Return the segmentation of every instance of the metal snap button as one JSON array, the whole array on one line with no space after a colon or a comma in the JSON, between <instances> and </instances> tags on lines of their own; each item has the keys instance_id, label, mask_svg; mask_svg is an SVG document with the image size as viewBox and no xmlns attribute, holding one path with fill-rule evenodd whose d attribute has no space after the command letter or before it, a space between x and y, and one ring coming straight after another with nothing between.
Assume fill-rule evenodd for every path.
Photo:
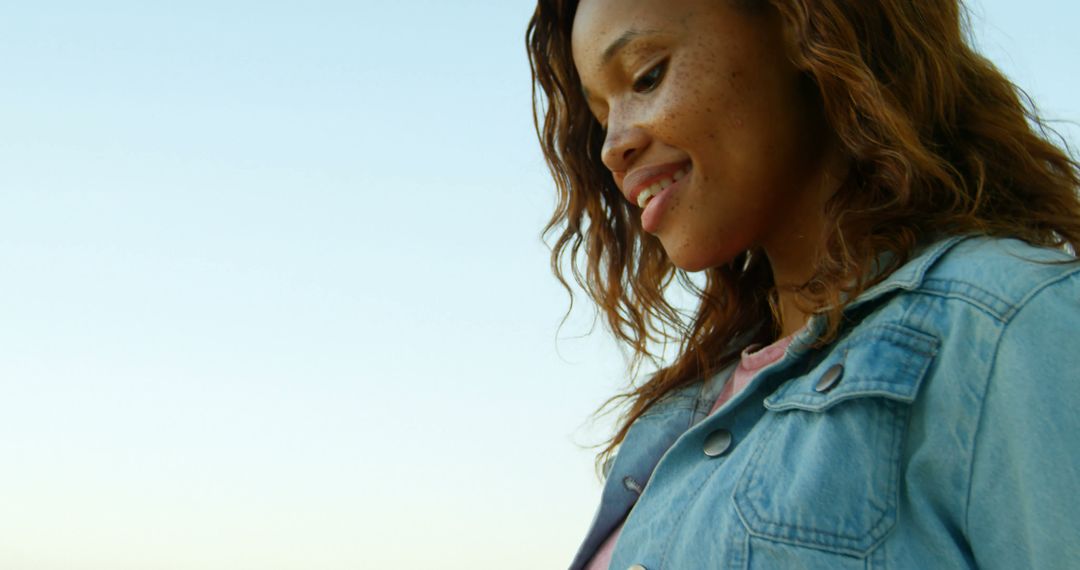
<instances>
[{"instance_id":1,"label":"metal snap button","mask_svg":"<svg viewBox=\"0 0 1080 570\"><path fill-rule=\"evenodd\" d=\"M844 369L843 364L833 364L823 375L816 384L815 390L820 393L826 393L835 387L840 381L843 375Z\"/></svg>"},{"instance_id":2,"label":"metal snap button","mask_svg":"<svg viewBox=\"0 0 1080 570\"><path fill-rule=\"evenodd\" d=\"M717 457L727 452L730 448L732 444L732 436L731 432L725 429L718 429L707 436L705 440L703 448L704 454L710 457Z\"/></svg>"}]
</instances>

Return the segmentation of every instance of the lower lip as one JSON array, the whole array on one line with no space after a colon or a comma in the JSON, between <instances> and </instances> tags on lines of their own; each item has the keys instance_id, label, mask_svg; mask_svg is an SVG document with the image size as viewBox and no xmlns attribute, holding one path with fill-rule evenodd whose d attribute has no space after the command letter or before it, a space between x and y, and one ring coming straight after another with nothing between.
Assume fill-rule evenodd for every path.
<instances>
[{"instance_id":1,"label":"lower lip","mask_svg":"<svg viewBox=\"0 0 1080 570\"><path fill-rule=\"evenodd\" d=\"M643 230L650 233L654 233L658 230L663 217L668 208L668 205L676 191L680 189L684 181L688 178L690 173L688 172L681 178L653 197L646 205L641 215L641 225Z\"/></svg>"}]
</instances>

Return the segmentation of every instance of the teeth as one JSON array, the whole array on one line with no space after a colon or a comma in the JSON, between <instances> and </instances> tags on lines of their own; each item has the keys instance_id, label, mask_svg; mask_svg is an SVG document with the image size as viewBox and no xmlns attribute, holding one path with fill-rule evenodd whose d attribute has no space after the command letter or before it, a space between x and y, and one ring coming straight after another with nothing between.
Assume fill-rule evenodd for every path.
<instances>
[{"instance_id":1,"label":"teeth","mask_svg":"<svg viewBox=\"0 0 1080 570\"><path fill-rule=\"evenodd\" d=\"M672 184L685 176L690 171L690 166L688 165L674 173L671 178L664 179L655 183L638 194L637 201L639 207L644 208L649 200Z\"/></svg>"},{"instance_id":2,"label":"teeth","mask_svg":"<svg viewBox=\"0 0 1080 570\"><path fill-rule=\"evenodd\" d=\"M654 185L644 190L639 194L637 198L637 202L639 207L644 208L648 201L658 192L657 185Z\"/></svg>"}]
</instances>

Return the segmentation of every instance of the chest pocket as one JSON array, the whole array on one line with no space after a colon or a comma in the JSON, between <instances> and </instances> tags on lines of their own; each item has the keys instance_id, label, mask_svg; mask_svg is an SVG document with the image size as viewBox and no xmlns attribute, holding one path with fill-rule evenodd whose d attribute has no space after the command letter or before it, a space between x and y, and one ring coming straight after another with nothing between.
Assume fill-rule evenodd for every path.
<instances>
[{"instance_id":1,"label":"chest pocket","mask_svg":"<svg viewBox=\"0 0 1080 570\"><path fill-rule=\"evenodd\" d=\"M770 545L789 554L792 546L864 558L878 545L896 523L902 449L910 407L939 347L938 339L903 326L887 324L856 332L832 350L826 358L805 375L788 382L763 402L769 411L760 425L763 436L758 440L736 486L734 498L740 518L754 541L751 559L768 560Z\"/></svg>"}]
</instances>

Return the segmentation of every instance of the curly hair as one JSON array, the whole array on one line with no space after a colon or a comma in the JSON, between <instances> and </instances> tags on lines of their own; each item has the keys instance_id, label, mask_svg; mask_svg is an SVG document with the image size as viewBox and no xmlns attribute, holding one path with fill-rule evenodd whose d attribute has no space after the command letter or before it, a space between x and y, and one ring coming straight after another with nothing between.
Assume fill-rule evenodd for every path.
<instances>
[{"instance_id":1,"label":"curly hair","mask_svg":"<svg viewBox=\"0 0 1080 570\"><path fill-rule=\"evenodd\" d=\"M943 235L976 234L1017 238L1035 244L1075 251L1080 240L1080 169L1064 143L1039 117L1029 97L969 45L965 8L956 0L729 0L748 8L774 8L790 31L792 62L815 85L827 120L851 166L847 179L827 203L823 213L826 229L813 277L796 290L805 306L823 313L829 326L818 342L825 345L839 333L845 304L904 264L918 247ZM598 306L615 336L633 350L632 376L646 359L658 365L663 343L678 342L678 355L645 381L607 402L628 401L620 426L599 457L603 459L615 450L634 421L669 392L717 371L738 356L739 341L766 342L775 339L774 307L777 289L762 250L744 252L722 266L705 269L701 285L669 261L657 239L641 229L638 213L622 196L599 157L606 133L589 111L571 55L571 30L578 0L540 0L525 35L533 79L534 123L558 192L557 206L543 234L555 237L551 257L553 271L568 291L567 270ZM665 295L676 282L698 296L696 311L684 317ZM874 265L887 252L887 267Z\"/></svg>"}]
</instances>

